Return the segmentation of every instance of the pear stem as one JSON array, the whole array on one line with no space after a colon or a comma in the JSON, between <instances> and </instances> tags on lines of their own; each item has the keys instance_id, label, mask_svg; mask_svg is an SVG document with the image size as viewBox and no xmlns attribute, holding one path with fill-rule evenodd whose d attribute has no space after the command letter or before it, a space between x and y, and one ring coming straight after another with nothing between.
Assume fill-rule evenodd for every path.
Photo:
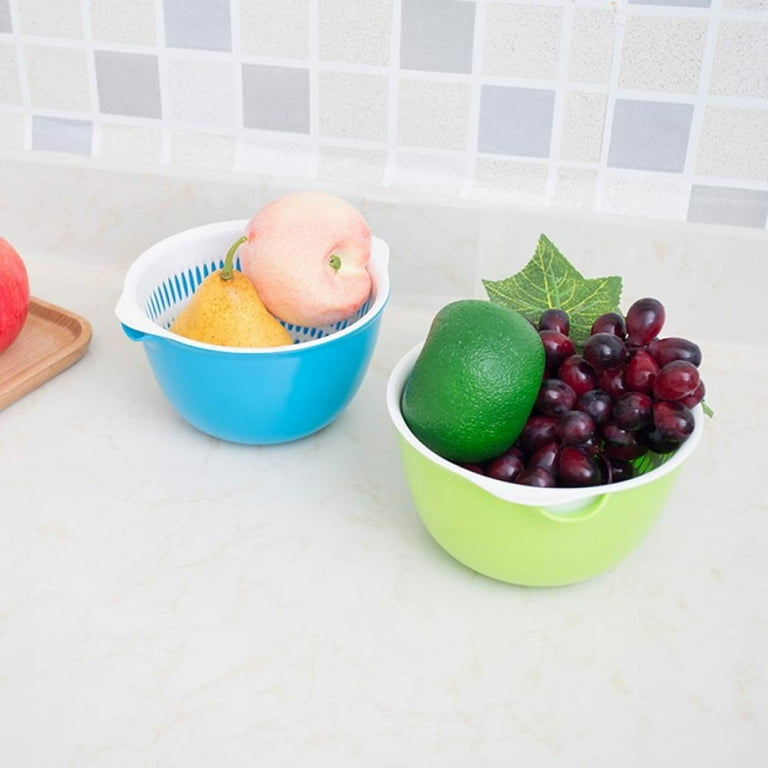
<instances>
[{"instance_id":1,"label":"pear stem","mask_svg":"<svg viewBox=\"0 0 768 768\"><path fill-rule=\"evenodd\" d=\"M247 236L242 236L232 245L226 255L220 276L222 280L230 280L233 276L233 267L234 255L241 244L247 241Z\"/></svg>"}]
</instances>

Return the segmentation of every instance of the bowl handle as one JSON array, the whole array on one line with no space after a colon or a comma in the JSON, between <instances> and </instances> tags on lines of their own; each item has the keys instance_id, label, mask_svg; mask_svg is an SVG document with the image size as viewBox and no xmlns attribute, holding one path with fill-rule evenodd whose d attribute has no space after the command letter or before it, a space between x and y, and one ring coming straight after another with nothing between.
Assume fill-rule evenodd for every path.
<instances>
[{"instance_id":1,"label":"bowl handle","mask_svg":"<svg viewBox=\"0 0 768 768\"><path fill-rule=\"evenodd\" d=\"M608 498L608 494L603 494L598 496L575 502L565 504L546 507L539 507L538 510L542 515L555 522L568 524L582 522L596 516L603 508L607 502Z\"/></svg>"}]
</instances>

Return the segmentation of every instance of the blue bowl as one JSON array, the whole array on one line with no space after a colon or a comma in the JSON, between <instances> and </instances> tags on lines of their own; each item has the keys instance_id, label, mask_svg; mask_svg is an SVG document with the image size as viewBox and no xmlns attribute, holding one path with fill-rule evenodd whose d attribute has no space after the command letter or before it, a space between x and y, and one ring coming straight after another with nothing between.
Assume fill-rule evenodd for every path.
<instances>
[{"instance_id":1,"label":"blue bowl","mask_svg":"<svg viewBox=\"0 0 768 768\"><path fill-rule=\"evenodd\" d=\"M369 267L373 285L371 296L355 316L333 326L309 329L285 324L295 343L291 346L271 348L238 348L213 345L186 339L168 330L173 320L204 277L222 266L227 249L243 232L248 221L240 220L206 225L181 232L155 244L137 258L128 270L115 312L128 338L141 342L161 392L183 419L204 433L231 442L254 445L283 443L306 437L332 423L355 396L365 376L377 341L383 311L389 299L390 287L388 271L389 247L380 239L374 236Z\"/></svg>"}]
</instances>

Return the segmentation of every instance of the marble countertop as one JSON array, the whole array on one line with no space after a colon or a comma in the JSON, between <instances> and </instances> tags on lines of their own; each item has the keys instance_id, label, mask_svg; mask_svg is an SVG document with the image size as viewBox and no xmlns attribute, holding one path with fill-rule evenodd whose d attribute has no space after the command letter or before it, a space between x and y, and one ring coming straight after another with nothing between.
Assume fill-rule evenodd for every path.
<instances>
[{"instance_id":1,"label":"marble countertop","mask_svg":"<svg viewBox=\"0 0 768 768\"><path fill-rule=\"evenodd\" d=\"M697 451L684 468L668 506L643 543L618 567L590 581L564 588L532 589L503 584L473 573L446 555L425 532L411 504L384 404L385 381L396 360L425 333L436 305L392 295L371 368L355 400L336 422L317 435L284 446L248 447L224 443L197 432L176 417L154 382L140 344L127 340L113 315L125 264L33 249L25 253L35 295L86 317L94 330L89 352L77 364L0 412L0 708L2 763L16 768L274 766L397 767L553 766L645 768L651 765L764 766L768 709L768 520L759 464L768 418L760 398L768 387L764 335L753 344L701 339L709 401L715 411Z\"/></svg>"}]
</instances>

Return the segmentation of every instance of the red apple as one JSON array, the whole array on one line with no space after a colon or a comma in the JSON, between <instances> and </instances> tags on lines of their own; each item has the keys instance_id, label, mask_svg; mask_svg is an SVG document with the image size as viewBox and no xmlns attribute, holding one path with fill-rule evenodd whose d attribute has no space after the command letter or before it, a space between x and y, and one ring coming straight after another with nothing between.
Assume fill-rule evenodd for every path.
<instances>
[{"instance_id":1,"label":"red apple","mask_svg":"<svg viewBox=\"0 0 768 768\"><path fill-rule=\"evenodd\" d=\"M245 233L248 241L240 247L241 270L251 279L266 307L281 320L301 326L321 326L334 323L353 315L368 298L372 285L368 265L371 249L371 232L362 214L348 202L333 195L317 192L298 192L279 197L258 210L249 221Z\"/></svg>"},{"instance_id":2,"label":"red apple","mask_svg":"<svg viewBox=\"0 0 768 768\"><path fill-rule=\"evenodd\" d=\"M0 353L14 342L21 332L27 317L30 299L30 293L28 276L24 262L14 248L4 239L0 237Z\"/></svg>"}]
</instances>

